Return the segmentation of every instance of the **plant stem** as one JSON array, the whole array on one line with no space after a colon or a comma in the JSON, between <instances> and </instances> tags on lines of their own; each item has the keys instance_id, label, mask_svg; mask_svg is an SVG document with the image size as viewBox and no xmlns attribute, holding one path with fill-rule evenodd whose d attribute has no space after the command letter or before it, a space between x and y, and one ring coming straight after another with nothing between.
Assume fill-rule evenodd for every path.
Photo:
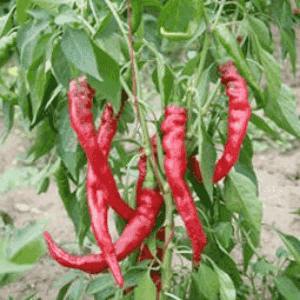
<instances>
[{"instance_id":1,"label":"plant stem","mask_svg":"<svg viewBox=\"0 0 300 300\"><path fill-rule=\"evenodd\" d=\"M163 260L162 271L162 279L163 287L161 293L161 299L163 300L167 298L164 294L164 293L169 290L172 276L172 248L169 246L171 245L170 240L169 240L172 235L173 228L174 224L173 217L173 204L170 189L164 194L164 196L166 204L166 217L165 236L165 240Z\"/></svg>"}]
</instances>

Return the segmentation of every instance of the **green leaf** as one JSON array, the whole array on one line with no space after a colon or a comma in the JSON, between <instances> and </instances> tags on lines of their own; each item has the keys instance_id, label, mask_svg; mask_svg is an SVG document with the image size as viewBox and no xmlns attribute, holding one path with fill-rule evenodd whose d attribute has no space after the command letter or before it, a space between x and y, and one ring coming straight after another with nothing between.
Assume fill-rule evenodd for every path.
<instances>
[{"instance_id":1,"label":"green leaf","mask_svg":"<svg viewBox=\"0 0 300 300\"><path fill-rule=\"evenodd\" d=\"M166 107L171 100L173 95L173 91L172 93L174 81L174 76L169 66L165 64L159 64L157 69L155 68L152 74L152 79L155 85L157 91L160 92L162 86L162 93L159 94L164 97L163 98L164 106ZM160 68L161 68L159 73L160 79L158 76L158 68Z\"/></svg>"},{"instance_id":2,"label":"green leaf","mask_svg":"<svg viewBox=\"0 0 300 300\"><path fill-rule=\"evenodd\" d=\"M296 107L295 96L290 88L286 84L282 84L276 101L269 100L264 108L265 114L281 128L298 138L300 138L300 123L297 112Z\"/></svg>"},{"instance_id":3,"label":"green leaf","mask_svg":"<svg viewBox=\"0 0 300 300\"><path fill-rule=\"evenodd\" d=\"M50 179L49 177L45 177L40 184L38 188L38 195L41 194L46 193L50 184Z\"/></svg>"},{"instance_id":4,"label":"green leaf","mask_svg":"<svg viewBox=\"0 0 300 300\"><path fill-rule=\"evenodd\" d=\"M286 247L290 253L292 255L299 265L300 265L300 240L295 237L291 235L287 235L275 228L275 232L276 231L278 235L284 243Z\"/></svg>"},{"instance_id":5,"label":"green leaf","mask_svg":"<svg viewBox=\"0 0 300 300\"><path fill-rule=\"evenodd\" d=\"M54 110L55 104L51 105L51 103L57 100L59 89L59 87L57 90L57 83L51 71L50 72L49 68L45 75L44 89L43 96L38 107L38 103L36 106L37 111L33 118L32 122L29 129L31 130L47 117L48 117L49 124L53 131L57 132L56 127L55 129L53 125Z\"/></svg>"},{"instance_id":6,"label":"green leaf","mask_svg":"<svg viewBox=\"0 0 300 300\"><path fill-rule=\"evenodd\" d=\"M64 300L69 288L70 288L71 284L71 282L70 282L66 284L59 290L58 296L57 294L56 300Z\"/></svg>"},{"instance_id":7,"label":"green leaf","mask_svg":"<svg viewBox=\"0 0 300 300\"><path fill-rule=\"evenodd\" d=\"M236 291L233 283L230 277L214 263L215 262L208 257L207 257L211 264L212 264L216 274L219 282L220 292L220 300L235 300L236 298Z\"/></svg>"},{"instance_id":8,"label":"green leaf","mask_svg":"<svg viewBox=\"0 0 300 300\"><path fill-rule=\"evenodd\" d=\"M240 271L238 270L236 262L234 261L232 257L226 250L219 241L220 240L216 240L216 244L217 246L216 251L212 251L214 252L209 256L214 257L215 261L219 268L220 268L229 275L233 282L236 289L238 289L243 283L243 281L240 274ZM214 238L212 237L213 238L209 240L211 240Z\"/></svg>"},{"instance_id":9,"label":"green leaf","mask_svg":"<svg viewBox=\"0 0 300 300\"><path fill-rule=\"evenodd\" d=\"M270 32L268 28L265 23L261 20L249 14L248 16L247 14L247 19L251 33L252 34L257 38L261 46L267 51L271 53L273 52L274 44L271 38Z\"/></svg>"},{"instance_id":10,"label":"green leaf","mask_svg":"<svg viewBox=\"0 0 300 300\"><path fill-rule=\"evenodd\" d=\"M73 4L73 0L34 0L34 4L38 5L41 8L53 15L57 15L59 13L61 5L62 6L68 6L71 10L71 8Z\"/></svg>"},{"instance_id":11,"label":"green leaf","mask_svg":"<svg viewBox=\"0 0 300 300\"><path fill-rule=\"evenodd\" d=\"M40 237L33 241L29 242L17 253L13 256L12 261L18 264L23 264L34 263L41 257L45 254L45 245L44 240L42 236L40 236Z\"/></svg>"},{"instance_id":12,"label":"green leaf","mask_svg":"<svg viewBox=\"0 0 300 300\"><path fill-rule=\"evenodd\" d=\"M85 293L87 295L92 294L96 294L97 296L97 300L104 300L110 297L115 293L117 289L114 279L111 274L100 274L96 279L89 282L86 288Z\"/></svg>"},{"instance_id":13,"label":"green leaf","mask_svg":"<svg viewBox=\"0 0 300 300\"><path fill-rule=\"evenodd\" d=\"M290 261L290 262L287 268L285 269L284 274L285 275L289 276L287 277L292 277L300 279L300 264L299 264L295 261Z\"/></svg>"},{"instance_id":14,"label":"green leaf","mask_svg":"<svg viewBox=\"0 0 300 300\"><path fill-rule=\"evenodd\" d=\"M18 98L17 94L9 89L9 87L5 86L4 83L1 85L0 86L0 99L4 100L3 101L13 105L18 104Z\"/></svg>"},{"instance_id":15,"label":"green leaf","mask_svg":"<svg viewBox=\"0 0 300 300\"><path fill-rule=\"evenodd\" d=\"M285 58L287 53L290 55L291 64L292 64L293 73L295 74L296 70L297 56L297 51L295 42L296 40L295 32L293 28L289 28L291 29L283 29L281 32L282 52L282 56L283 60Z\"/></svg>"},{"instance_id":16,"label":"green leaf","mask_svg":"<svg viewBox=\"0 0 300 300\"><path fill-rule=\"evenodd\" d=\"M255 273L255 274L259 274L266 275L271 273L271 274L277 271L279 271L279 267L276 266L268 262L266 259L262 258L263 259L258 259L257 262L254 263L252 268Z\"/></svg>"},{"instance_id":17,"label":"green leaf","mask_svg":"<svg viewBox=\"0 0 300 300\"><path fill-rule=\"evenodd\" d=\"M280 275L278 276L273 277L273 279L281 295L287 300L298 300L300 297L300 291L293 282L292 280L285 276Z\"/></svg>"},{"instance_id":18,"label":"green leaf","mask_svg":"<svg viewBox=\"0 0 300 300\"><path fill-rule=\"evenodd\" d=\"M213 33L216 39L219 40L222 45L226 50L229 55L233 58L235 63L238 68L239 72L244 76L250 86L253 90L256 100L260 105L264 104L264 96L260 89L260 88L251 70L248 65L239 45L236 40L231 31L227 28L227 24L222 24L214 27Z\"/></svg>"},{"instance_id":19,"label":"green leaf","mask_svg":"<svg viewBox=\"0 0 300 300\"><path fill-rule=\"evenodd\" d=\"M151 279L148 272L141 277L138 283L138 285L134 290L134 294L135 300L155 300L156 298L156 289L155 285Z\"/></svg>"},{"instance_id":20,"label":"green leaf","mask_svg":"<svg viewBox=\"0 0 300 300\"><path fill-rule=\"evenodd\" d=\"M53 74L58 82L66 88L70 87L69 86L69 83L73 77L71 69L67 59L61 48L61 46L58 42L54 47L51 58L51 63L53 70Z\"/></svg>"},{"instance_id":21,"label":"green leaf","mask_svg":"<svg viewBox=\"0 0 300 300\"><path fill-rule=\"evenodd\" d=\"M262 205L260 201L257 196L256 187L252 181L247 177L242 174L235 171L231 171L229 175L225 181L224 196L227 208L233 212L240 213L240 216L245 229L248 233L250 237L252 243L254 247L258 247L260 238L261 227L262 211ZM244 265L245 269L246 269L253 253L251 248L245 246L244 251Z\"/></svg>"},{"instance_id":22,"label":"green leaf","mask_svg":"<svg viewBox=\"0 0 300 300\"><path fill-rule=\"evenodd\" d=\"M91 76L87 76L90 84L96 91L99 95L103 95L107 99L110 101L115 111L118 111L120 104L121 85L119 76L120 68L116 61L109 55L93 43L92 44L92 48L94 52L99 68L98 70L101 76L102 81L97 80Z\"/></svg>"},{"instance_id":23,"label":"green leaf","mask_svg":"<svg viewBox=\"0 0 300 300\"><path fill-rule=\"evenodd\" d=\"M2 104L2 110L4 114L5 120L5 125L1 135L0 146L2 143L3 145L6 140L13 126L14 122L14 114L15 112L14 105L4 101Z\"/></svg>"},{"instance_id":24,"label":"green leaf","mask_svg":"<svg viewBox=\"0 0 300 300\"><path fill-rule=\"evenodd\" d=\"M17 0L16 3L17 23L18 22L19 24L26 23L24 22L28 19L28 15L27 11L30 5L31 5L31 1L29 0Z\"/></svg>"},{"instance_id":25,"label":"green leaf","mask_svg":"<svg viewBox=\"0 0 300 300\"><path fill-rule=\"evenodd\" d=\"M161 11L158 22L161 35L167 38L172 39L187 39L192 38L200 24L202 17L203 4L203 0L169 0L165 5Z\"/></svg>"},{"instance_id":26,"label":"green leaf","mask_svg":"<svg viewBox=\"0 0 300 300\"><path fill-rule=\"evenodd\" d=\"M256 5L256 8L262 12L264 12L266 8L267 4L268 3L264 0L254 0L252 1L254 5L255 7Z\"/></svg>"},{"instance_id":27,"label":"green leaf","mask_svg":"<svg viewBox=\"0 0 300 300\"><path fill-rule=\"evenodd\" d=\"M81 222L80 220L80 226L78 236L80 246L83 246L83 241L90 227L90 217L87 203L86 194L86 184L81 184L83 185L79 186L76 192L76 197L79 204L79 210Z\"/></svg>"},{"instance_id":28,"label":"green leaf","mask_svg":"<svg viewBox=\"0 0 300 300\"><path fill-rule=\"evenodd\" d=\"M69 23L80 22L80 21L76 16L74 12L70 10L71 11L68 11L58 15L54 20L55 24L60 25L68 24Z\"/></svg>"},{"instance_id":29,"label":"green leaf","mask_svg":"<svg viewBox=\"0 0 300 300\"><path fill-rule=\"evenodd\" d=\"M212 202L213 196L213 186L212 179L214 172L216 157L216 152L211 138L208 134L205 128L205 125L202 118L201 123L201 130L200 128L201 134L199 135L198 142L198 147L201 169L201 173L202 175L205 188Z\"/></svg>"},{"instance_id":30,"label":"green leaf","mask_svg":"<svg viewBox=\"0 0 300 300\"><path fill-rule=\"evenodd\" d=\"M250 121L252 123L259 129L266 133L267 134L273 139L278 140L282 140L281 136L277 134L279 133L277 132L271 128L265 120L259 116L253 113L252 113Z\"/></svg>"},{"instance_id":31,"label":"green leaf","mask_svg":"<svg viewBox=\"0 0 300 300\"><path fill-rule=\"evenodd\" d=\"M141 0L142 5L145 6L153 6L161 9L163 7L162 3L158 0Z\"/></svg>"},{"instance_id":32,"label":"green leaf","mask_svg":"<svg viewBox=\"0 0 300 300\"><path fill-rule=\"evenodd\" d=\"M24 68L20 67L20 75L17 82L18 86L19 94L19 106L22 112L22 115L25 121L27 122L32 121L32 114L30 104L28 97L27 87L26 80L26 74Z\"/></svg>"},{"instance_id":33,"label":"green leaf","mask_svg":"<svg viewBox=\"0 0 300 300\"><path fill-rule=\"evenodd\" d=\"M218 299L218 295L220 288L218 277L217 273L210 267L205 264L206 263L201 263L198 270L198 273L197 273L193 271L192 274L192 280L196 282L195 283L199 295L204 295L205 299L212 300L216 300Z\"/></svg>"},{"instance_id":34,"label":"green leaf","mask_svg":"<svg viewBox=\"0 0 300 300\"><path fill-rule=\"evenodd\" d=\"M59 131L58 135L57 140L56 148L58 156L61 157L68 170L71 174L74 179L77 179L78 175L77 164L79 160L79 155L77 150L78 146L77 136L73 130L70 124L70 120L69 116L68 105L67 103L63 103L61 108L58 111L57 127Z\"/></svg>"},{"instance_id":35,"label":"green leaf","mask_svg":"<svg viewBox=\"0 0 300 300\"><path fill-rule=\"evenodd\" d=\"M48 50L51 49L52 45L52 39L53 35L50 33L45 33L41 35L40 36L37 40L32 50L32 63L37 60L39 60L42 56L46 54L46 51L50 51Z\"/></svg>"},{"instance_id":36,"label":"green leaf","mask_svg":"<svg viewBox=\"0 0 300 300\"><path fill-rule=\"evenodd\" d=\"M131 25L132 33L135 33L138 29L141 23L142 19L142 12L143 14L142 8L142 4L140 0L132 0L130 1L131 5L132 14Z\"/></svg>"},{"instance_id":37,"label":"green leaf","mask_svg":"<svg viewBox=\"0 0 300 300\"><path fill-rule=\"evenodd\" d=\"M13 49L12 47L14 46L16 39L16 34L15 32L7 36L2 36L4 37L0 38L0 67L4 66L10 59L13 53Z\"/></svg>"},{"instance_id":38,"label":"green leaf","mask_svg":"<svg viewBox=\"0 0 300 300\"><path fill-rule=\"evenodd\" d=\"M64 166L63 162L61 162L59 167L55 174L55 177L56 183L58 187L59 194L67 212L74 225L77 234L79 231L80 224L79 211L79 206L76 198L74 193L72 193L70 188L68 176L66 167Z\"/></svg>"},{"instance_id":39,"label":"green leaf","mask_svg":"<svg viewBox=\"0 0 300 300\"><path fill-rule=\"evenodd\" d=\"M28 71L27 76L27 80L29 85L29 89L31 98L31 101L33 117L32 124L33 122L34 124L37 119L38 114L39 110L41 107L44 95L46 88L45 81L46 83L45 63L47 63L45 61L39 62L41 61L37 61L32 65L31 65Z\"/></svg>"},{"instance_id":40,"label":"green leaf","mask_svg":"<svg viewBox=\"0 0 300 300\"><path fill-rule=\"evenodd\" d=\"M199 98L199 104L202 108L203 107L208 99L209 90L210 82L211 78L210 73L211 68L206 68L200 76L199 84L198 88ZM193 71L195 71L194 69Z\"/></svg>"},{"instance_id":41,"label":"green leaf","mask_svg":"<svg viewBox=\"0 0 300 300\"><path fill-rule=\"evenodd\" d=\"M219 222L215 227L216 235L220 242L224 248L228 248L232 239L233 233L233 229L231 223L227 222Z\"/></svg>"},{"instance_id":42,"label":"green leaf","mask_svg":"<svg viewBox=\"0 0 300 300\"><path fill-rule=\"evenodd\" d=\"M72 283L70 288L68 290L68 298L67 296L66 300L77 300L81 299L82 294L83 290L84 282L82 277Z\"/></svg>"},{"instance_id":43,"label":"green leaf","mask_svg":"<svg viewBox=\"0 0 300 300\"><path fill-rule=\"evenodd\" d=\"M0 274L12 273L19 272L23 272L28 270L34 267L34 264L24 264L20 265L4 259L0 259L0 263L1 267L0 270Z\"/></svg>"},{"instance_id":44,"label":"green leaf","mask_svg":"<svg viewBox=\"0 0 300 300\"><path fill-rule=\"evenodd\" d=\"M36 130L35 141L32 147L27 151L27 155L26 160L33 161L35 161L50 151L52 150L55 145L56 138L56 134L52 129L50 125L48 120L46 120L40 124ZM43 138L47 137L47 139Z\"/></svg>"},{"instance_id":45,"label":"green leaf","mask_svg":"<svg viewBox=\"0 0 300 300\"><path fill-rule=\"evenodd\" d=\"M13 27L13 14L15 10L15 9L14 5L9 12L7 14L0 17L0 37L1 37L7 34Z\"/></svg>"},{"instance_id":46,"label":"green leaf","mask_svg":"<svg viewBox=\"0 0 300 300\"><path fill-rule=\"evenodd\" d=\"M85 292L87 295L90 294L97 293L97 300L104 300L112 296L116 292L117 288L115 284L115 280L113 278L111 274L101 274L98 278L92 281L88 284ZM147 272L147 268L141 264L137 267L133 267L128 270L124 275L125 285L127 287L136 286L143 275ZM145 261L146 264L149 263Z\"/></svg>"},{"instance_id":47,"label":"green leaf","mask_svg":"<svg viewBox=\"0 0 300 300\"><path fill-rule=\"evenodd\" d=\"M272 55L263 49L259 47L258 50L260 59L262 63L267 81L267 85L268 93L269 94L271 99L269 101L273 102L277 100L281 84L281 68Z\"/></svg>"},{"instance_id":48,"label":"green leaf","mask_svg":"<svg viewBox=\"0 0 300 300\"><path fill-rule=\"evenodd\" d=\"M125 39L120 35L120 31L117 23L112 13L109 13L101 23L99 28L94 36L96 44L116 61L117 61L119 65L125 65L125 59L121 47L122 40Z\"/></svg>"},{"instance_id":49,"label":"green leaf","mask_svg":"<svg viewBox=\"0 0 300 300\"><path fill-rule=\"evenodd\" d=\"M66 57L75 67L84 72L92 76L99 81L103 81L103 80L98 71L98 66L93 48L90 39L84 30L78 30L71 28L67 27L62 37L60 44L61 44L61 48L64 53Z\"/></svg>"},{"instance_id":50,"label":"green leaf","mask_svg":"<svg viewBox=\"0 0 300 300\"><path fill-rule=\"evenodd\" d=\"M53 285L53 287L58 287L62 285L65 285L67 283L71 283L78 275L78 271L71 271L73 272L69 272L64 275L57 280Z\"/></svg>"},{"instance_id":51,"label":"green leaf","mask_svg":"<svg viewBox=\"0 0 300 300\"><path fill-rule=\"evenodd\" d=\"M33 23L28 23L23 26L18 30L17 39L17 45L20 53L20 57L21 65L26 69L28 69L31 65L33 59L34 59L33 55L33 51L35 47L36 43L39 38L42 31L49 27L49 22L46 20L39 20Z\"/></svg>"},{"instance_id":52,"label":"green leaf","mask_svg":"<svg viewBox=\"0 0 300 300\"><path fill-rule=\"evenodd\" d=\"M238 161L234 167L237 172L242 174L249 178L254 184L256 187L257 193L258 191L258 181L255 173L254 170L252 162L253 154L252 140L250 139L248 135L246 135L240 151L239 159Z\"/></svg>"},{"instance_id":53,"label":"green leaf","mask_svg":"<svg viewBox=\"0 0 300 300\"><path fill-rule=\"evenodd\" d=\"M7 252L12 262L19 263L17 264L33 263L45 253L45 246L44 241L42 236L45 226L45 222L36 222L26 226L16 232L15 233L10 240Z\"/></svg>"}]
</instances>

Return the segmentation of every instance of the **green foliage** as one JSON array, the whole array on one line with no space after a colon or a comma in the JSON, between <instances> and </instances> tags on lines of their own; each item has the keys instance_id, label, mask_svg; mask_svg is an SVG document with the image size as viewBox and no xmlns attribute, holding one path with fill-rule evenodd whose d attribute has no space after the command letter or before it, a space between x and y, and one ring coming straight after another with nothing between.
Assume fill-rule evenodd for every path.
<instances>
[{"instance_id":1,"label":"green foliage","mask_svg":"<svg viewBox=\"0 0 300 300\"><path fill-rule=\"evenodd\" d=\"M171 103L187 107L189 115L187 127L187 156L198 155L204 182L198 183L188 170L186 178L195 196L197 209L209 243L205 250L198 270L191 270L180 264L179 270L172 269L167 299L246 299L250 296L264 299L255 286L249 286L245 279L259 279L263 290L268 290L274 299L299 299L300 248L299 239L274 229L285 245L286 250L278 252L278 260L285 260L288 264L285 268L269 261L258 254L262 224L262 207L258 194L258 182L252 163L253 153L259 141L263 140L284 149L289 146L288 139L300 139L300 128L295 98L291 89L282 83L281 74L282 67L274 55L275 45L270 22L275 22L280 30L281 52L282 59L289 59L292 72L296 72L297 55L293 23L300 23L299 17L293 15L290 0L262 1L143 0L131 2L133 43L139 112L147 123L158 129L162 121L161 110ZM46 158L43 167L26 167L7 170L0 176L0 191L4 192L27 185L34 185L39 194L47 191L51 178L55 179L61 199L74 226L80 248L84 249L86 238L95 243L90 230L90 219L86 198L85 178L86 158L71 127L68 109L67 92L70 80L85 74L96 93L93 105L94 122L99 125L99 117L106 101L111 103L116 113L119 109L125 93L129 94L118 127L119 136L113 141L109 162L125 200L135 206L135 191L137 152L145 138L137 126L132 126L138 119L133 99L133 86L126 1L97 0L85 1L57 0L18 0L0 4L0 67L4 68L13 62L15 76L0 76L0 102L4 117L4 127L0 142L5 142L20 112L23 124L34 136L33 142L26 155L25 162L35 164ZM234 60L239 72L247 81L250 100L256 103L249 128L237 163L222 185L215 186L211 180L218 151L225 143L228 130L227 98L223 93L216 67L230 59ZM30 268L45 251L40 237L41 227L29 226L0 241L1 286L11 282L22 272ZM92 280L82 277L79 272L71 272L56 285L61 288L56 299L76 299L93 294L95 299L122 298L122 291L117 289L110 274L101 274ZM126 286L135 289L122 299L156 299L156 288L149 275L151 266L146 261L134 267L122 264ZM170 242L171 247L181 257L192 260L191 245L183 227L177 226ZM237 245L242 248L243 269L234 260L230 253ZM158 171L164 175L161 141L158 148ZM162 225L168 216L163 210L155 227ZM151 236L147 244L154 254L156 246L155 239ZM120 234L126 224L125 220L117 219L117 228ZM266 83L263 89L261 81L263 77ZM3 220L8 220L6 214L1 214ZM10 222L3 222L8 227Z\"/></svg>"},{"instance_id":2,"label":"green foliage","mask_svg":"<svg viewBox=\"0 0 300 300\"><path fill-rule=\"evenodd\" d=\"M15 228L12 223L12 231L7 227L5 235L0 241L0 260L1 264L0 277L0 286L3 286L16 280L20 276L22 272L32 269L36 261L45 254L45 244L42 237L42 233L44 230L45 224L42 222L33 222L20 229Z\"/></svg>"}]
</instances>

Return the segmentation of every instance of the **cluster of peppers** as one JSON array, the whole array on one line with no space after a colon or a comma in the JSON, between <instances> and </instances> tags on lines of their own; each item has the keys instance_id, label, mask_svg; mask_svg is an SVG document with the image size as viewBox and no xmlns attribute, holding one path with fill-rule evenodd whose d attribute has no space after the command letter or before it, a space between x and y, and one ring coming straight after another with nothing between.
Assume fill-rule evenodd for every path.
<instances>
[{"instance_id":1,"label":"cluster of peppers","mask_svg":"<svg viewBox=\"0 0 300 300\"><path fill-rule=\"evenodd\" d=\"M102 115L100 128L96 134L93 122L93 116L91 110L94 93L93 89L88 85L86 78L82 76L78 82L72 79L68 95L70 120L73 130L77 133L79 142L85 152L88 159L87 178L86 182L87 190L87 198L92 228L97 242L102 251L101 253L82 256L73 256L58 247L48 232L44 233L50 255L60 264L65 267L79 269L92 274L100 273L108 267L114 276L116 283L121 287L125 286L119 262L139 247L140 253L138 262L148 259L154 259L151 253L143 242L150 234L153 229L159 211L163 204L163 197L159 188L147 188L143 186L147 170L147 158L142 149L140 149L140 159L138 163L139 176L136 187L136 195L137 209L133 210L121 197L108 163L109 150L117 130L117 126L121 111L115 117L111 105L107 103ZM182 217L192 243L194 266L198 266L203 249L207 243L190 190L184 178L188 166L198 182L202 182L202 178L199 164L195 156L191 157L188 162L185 147L185 135L187 116L186 108L171 105L165 109L165 118L161 125L161 130L163 134L162 144L165 152L164 165L167 180L179 213ZM223 154L217 163L213 177L214 184L225 177L237 160L251 114L251 110L248 100L248 92L245 80L239 76L237 70L232 61L219 67L221 75L221 82L225 85L226 93L229 97L229 110L228 137ZM108 230L107 219L107 210L109 204L120 216L128 222L118 241L113 244ZM159 292L161 288L160 272L152 271L151 276ZM157 240L164 240L164 228L161 228L156 236ZM156 147L155 136L151 140L154 158L156 158ZM158 259L163 259L163 248L157 248L157 255Z\"/></svg>"}]
</instances>

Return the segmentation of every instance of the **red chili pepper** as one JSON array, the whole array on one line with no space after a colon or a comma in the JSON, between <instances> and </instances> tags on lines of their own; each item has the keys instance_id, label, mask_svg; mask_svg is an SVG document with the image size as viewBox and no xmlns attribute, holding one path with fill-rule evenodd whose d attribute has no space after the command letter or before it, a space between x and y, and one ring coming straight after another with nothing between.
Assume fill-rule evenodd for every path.
<instances>
[{"instance_id":1,"label":"red chili pepper","mask_svg":"<svg viewBox=\"0 0 300 300\"><path fill-rule=\"evenodd\" d=\"M142 189L139 200L137 201L139 204L133 218L127 224L120 238L114 245L115 252L119 261L125 258L130 253L137 248L150 233L155 224L156 217L163 202L163 198L162 197L157 189L152 190L150 189ZM79 269L92 274L100 273L107 268L107 263L104 258L102 252L101 254L82 256L73 256L64 251L57 246L51 237L49 233L45 232L44 234L50 254L57 262L66 267Z\"/></svg>"},{"instance_id":2,"label":"red chili pepper","mask_svg":"<svg viewBox=\"0 0 300 300\"><path fill-rule=\"evenodd\" d=\"M93 97L94 93L92 89L88 84L86 78L79 78L79 83L76 83L75 79L70 82L70 89L68 95L70 119L73 130L77 133L79 142L85 151L88 158L87 187L87 195L89 211L91 218L91 223L94 234L98 244L108 265L114 276L118 285L122 287L124 285L124 281L120 267L115 253L113 244L108 230L107 217L107 210L108 200L110 196L109 191L103 179L108 170L108 165L104 163L105 159L97 144L97 137L94 129L93 120L93 116L91 110Z\"/></svg>"},{"instance_id":3,"label":"red chili pepper","mask_svg":"<svg viewBox=\"0 0 300 300\"><path fill-rule=\"evenodd\" d=\"M102 187L99 183L98 177L97 177L92 168L90 163L88 163L87 180L87 193L88 205L91 218L91 225L96 239L98 244L102 251L103 255L119 286L124 286L124 280L122 274L116 255L112 240L108 230L107 209L107 200L109 196L106 190L102 188L104 183L102 180Z\"/></svg>"},{"instance_id":4,"label":"red chili pepper","mask_svg":"<svg viewBox=\"0 0 300 300\"><path fill-rule=\"evenodd\" d=\"M185 146L185 128L187 116L187 112L184 108L171 105L165 110L165 118L161 125L161 129L164 134L162 142L165 153L164 165L167 177L178 211L182 217L186 227L193 246L195 264L198 265L202 251L207 242L205 235L202 229L201 223L198 217L197 211L188 187L184 179L185 171L186 173L187 164Z\"/></svg>"},{"instance_id":5,"label":"red chili pepper","mask_svg":"<svg viewBox=\"0 0 300 300\"><path fill-rule=\"evenodd\" d=\"M143 240L150 234L152 229L155 224L155 219L162 204L163 199L159 192L154 190L144 189L140 201L141 205L137 210L134 217L127 224L120 238L114 245L118 260L122 260L129 254L139 246L140 246ZM79 269L92 274L100 273L107 268L107 263L104 258L102 253L100 254L93 254L85 256L74 256L64 251L57 246L48 232L45 232L44 235L47 242L50 255L60 264L66 267Z\"/></svg>"},{"instance_id":6,"label":"red chili pepper","mask_svg":"<svg viewBox=\"0 0 300 300\"><path fill-rule=\"evenodd\" d=\"M94 90L89 86L85 77L81 77L78 81L78 84L74 78L70 83L70 86L68 95L69 105L69 112L71 125L75 132L77 133L79 142L82 147L86 153L87 157L89 161L94 161L95 164L101 164L98 160L101 154L97 146L97 140L93 122L93 116L91 110L92 105L92 101L94 94Z\"/></svg>"},{"instance_id":7,"label":"red chili pepper","mask_svg":"<svg viewBox=\"0 0 300 300\"><path fill-rule=\"evenodd\" d=\"M110 147L115 134L116 134L118 117L116 118L114 117L113 110L110 104L107 104L102 116L101 122L102 121L101 125L97 134L97 140L98 146L104 158L103 164L105 165L106 171L100 180L104 180L107 187L109 191L109 196L108 203L123 219L128 220L133 217L135 212L121 197L115 182L114 178L107 161Z\"/></svg>"},{"instance_id":8,"label":"red chili pepper","mask_svg":"<svg viewBox=\"0 0 300 300\"><path fill-rule=\"evenodd\" d=\"M226 93L229 97L229 106L228 110L229 114L228 127L228 136L224 151L221 157L218 161L216 165L213 177L213 182L216 183L227 175L238 159L241 147L246 134L248 123L251 116L251 107L248 100L248 89L245 81L238 73L233 61L229 61L229 62L219 67L219 71L222 75L221 82L225 85ZM190 160L190 165L192 172L198 181L202 183L202 177L197 159L192 157Z\"/></svg>"},{"instance_id":9,"label":"red chili pepper","mask_svg":"<svg viewBox=\"0 0 300 300\"><path fill-rule=\"evenodd\" d=\"M197 160L196 156L193 156L189 158L188 164L188 168L192 173L195 178L196 178L199 183L202 183L203 181L203 180L200 169L198 160Z\"/></svg>"}]
</instances>

